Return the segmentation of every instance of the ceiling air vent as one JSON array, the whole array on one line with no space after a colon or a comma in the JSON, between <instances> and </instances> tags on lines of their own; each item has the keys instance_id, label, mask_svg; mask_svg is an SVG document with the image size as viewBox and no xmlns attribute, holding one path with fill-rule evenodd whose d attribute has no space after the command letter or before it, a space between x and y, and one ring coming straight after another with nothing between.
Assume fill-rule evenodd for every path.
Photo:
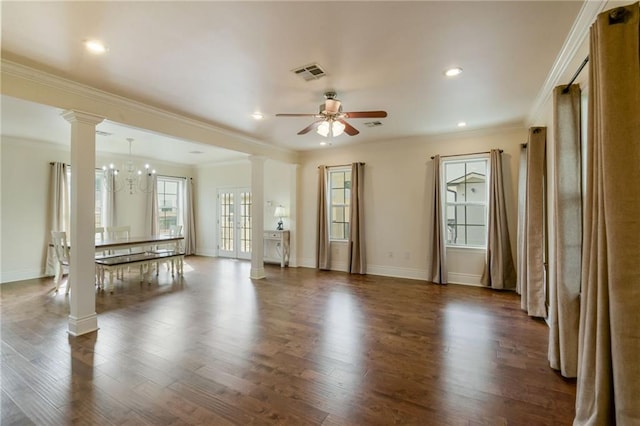
<instances>
[{"instance_id":1,"label":"ceiling air vent","mask_svg":"<svg viewBox=\"0 0 640 426\"><path fill-rule=\"evenodd\" d=\"M363 124L367 126L368 127L375 127L382 126L382 122L378 121L373 121L371 122L367 122Z\"/></svg>"},{"instance_id":2,"label":"ceiling air vent","mask_svg":"<svg viewBox=\"0 0 640 426\"><path fill-rule=\"evenodd\" d=\"M307 81L318 79L326 75L325 71L317 64L312 64L301 67L292 70L292 72Z\"/></svg>"},{"instance_id":3,"label":"ceiling air vent","mask_svg":"<svg viewBox=\"0 0 640 426\"><path fill-rule=\"evenodd\" d=\"M96 135L103 136L110 136L113 134L111 133L99 130L96 130Z\"/></svg>"}]
</instances>

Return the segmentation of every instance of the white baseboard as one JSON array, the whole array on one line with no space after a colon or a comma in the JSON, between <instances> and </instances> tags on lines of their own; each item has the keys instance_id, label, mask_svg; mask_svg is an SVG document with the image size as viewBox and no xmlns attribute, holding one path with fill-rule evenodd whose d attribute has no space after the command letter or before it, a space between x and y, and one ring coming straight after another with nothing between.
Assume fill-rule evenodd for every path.
<instances>
[{"instance_id":1,"label":"white baseboard","mask_svg":"<svg viewBox=\"0 0 640 426\"><path fill-rule=\"evenodd\" d=\"M390 277L412 279L417 280L428 281L426 269L408 268L379 265L367 265L367 274ZM456 273L448 272L448 279L449 283L481 287L485 287L481 283L481 275L474 274ZM290 265L291 267L316 268L316 258L300 258L296 265ZM345 262L334 262L332 266L331 270L343 272L348 272L348 264ZM211 257L217 257L217 254L204 251L205 252L198 251L196 255Z\"/></svg>"},{"instance_id":2,"label":"white baseboard","mask_svg":"<svg viewBox=\"0 0 640 426\"><path fill-rule=\"evenodd\" d=\"M1 275L0 282L2 284L16 281L20 281L24 280L41 278L47 276L43 270L39 269L31 268L15 270L8 270L10 271L3 270Z\"/></svg>"},{"instance_id":3,"label":"white baseboard","mask_svg":"<svg viewBox=\"0 0 640 426\"><path fill-rule=\"evenodd\" d=\"M454 273L448 272L448 282L452 284L460 284L473 286L484 287L481 283L481 275L471 274L458 273Z\"/></svg>"},{"instance_id":4,"label":"white baseboard","mask_svg":"<svg viewBox=\"0 0 640 426\"><path fill-rule=\"evenodd\" d=\"M426 270L413 268L392 267L388 266L372 265L367 265L367 274L391 277L412 279L419 280L427 281L427 275Z\"/></svg>"},{"instance_id":5,"label":"white baseboard","mask_svg":"<svg viewBox=\"0 0 640 426\"><path fill-rule=\"evenodd\" d=\"M196 250L196 252L195 254L199 256L210 257L217 257L218 255L216 250Z\"/></svg>"},{"instance_id":6,"label":"white baseboard","mask_svg":"<svg viewBox=\"0 0 640 426\"><path fill-rule=\"evenodd\" d=\"M300 258L298 262L298 267L315 268L316 266L316 259L314 258Z\"/></svg>"}]
</instances>

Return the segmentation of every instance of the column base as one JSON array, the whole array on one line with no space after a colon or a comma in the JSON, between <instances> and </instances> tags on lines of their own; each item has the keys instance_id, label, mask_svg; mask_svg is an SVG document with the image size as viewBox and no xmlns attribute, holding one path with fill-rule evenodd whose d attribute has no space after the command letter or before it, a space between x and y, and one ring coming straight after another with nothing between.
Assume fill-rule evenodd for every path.
<instances>
[{"instance_id":1,"label":"column base","mask_svg":"<svg viewBox=\"0 0 640 426\"><path fill-rule=\"evenodd\" d=\"M77 318L70 315L68 323L68 334L72 336L78 336L92 332L98 330L97 317L97 313L92 314L82 318Z\"/></svg>"},{"instance_id":2,"label":"column base","mask_svg":"<svg viewBox=\"0 0 640 426\"><path fill-rule=\"evenodd\" d=\"M250 278L253 279L264 279L266 276L264 267L258 267L256 268L252 267L250 273Z\"/></svg>"}]
</instances>

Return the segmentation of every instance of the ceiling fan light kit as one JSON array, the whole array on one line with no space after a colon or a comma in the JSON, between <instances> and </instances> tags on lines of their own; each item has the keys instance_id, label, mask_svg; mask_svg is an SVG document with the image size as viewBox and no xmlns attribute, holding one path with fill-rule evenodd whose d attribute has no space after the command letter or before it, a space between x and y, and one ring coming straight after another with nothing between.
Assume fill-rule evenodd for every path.
<instances>
[{"instance_id":1,"label":"ceiling fan light kit","mask_svg":"<svg viewBox=\"0 0 640 426\"><path fill-rule=\"evenodd\" d=\"M336 92L329 91L325 93L325 103L320 105L319 114L276 114L277 117L313 117L319 119L297 133L302 136L315 128L317 133L325 137L332 137L341 135L343 132L353 137L360 132L343 119L350 118L383 118L387 117L386 111L371 111L343 112L341 102L336 97Z\"/></svg>"}]
</instances>

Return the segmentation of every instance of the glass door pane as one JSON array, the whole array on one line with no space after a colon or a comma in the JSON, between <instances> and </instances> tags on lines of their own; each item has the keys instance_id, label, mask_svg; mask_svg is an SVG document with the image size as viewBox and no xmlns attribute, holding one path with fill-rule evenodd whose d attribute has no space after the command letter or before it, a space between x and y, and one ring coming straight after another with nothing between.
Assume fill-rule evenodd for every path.
<instances>
[{"instance_id":1,"label":"glass door pane","mask_svg":"<svg viewBox=\"0 0 640 426\"><path fill-rule=\"evenodd\" d=\"M240 221L239 238L240 244L238 257L245 258L250 258L251 250L251 235L252 231L251 220L251 216L252 200L251 193L247 191L240 192Z\"/></svg>"},{"instance_id":2,"label":"glass door pane","mask_svg":"<svg viewBox=\"0 0 640 426\"><path fill-rule=\"evenodd\" d=\"M249 259L251 255L251 234L252 230L251 221L251 215L252 199L250 191L246 189L234 189L230 190L219 191L218 196L218 204L219 242L218 251L219 256L237 258Z\"/></svg>"},{"instance_id":3,"label":"glass door pane","mask_svg":"<svg viewBox=\"0 0 640 426\"><path fill-rule=\"evenodd\" d=\"M220 237L219 250L219 256L235 257L235 240L234 236L235 232L234 221L234 212L235 208L234 201L234 192L219 192L219 233Z\"/></svg>"}]
</instances>

